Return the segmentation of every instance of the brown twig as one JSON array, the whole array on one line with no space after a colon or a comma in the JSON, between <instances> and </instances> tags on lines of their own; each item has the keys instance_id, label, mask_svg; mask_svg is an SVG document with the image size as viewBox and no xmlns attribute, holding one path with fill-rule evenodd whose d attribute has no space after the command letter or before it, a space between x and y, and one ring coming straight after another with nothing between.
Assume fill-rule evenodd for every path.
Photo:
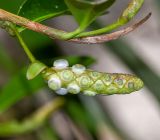
<instances>
[{"instance_id":1,"label":"brown twig","mask_svg":"<svg viewBox=\"0 0 160 140\"><path fill-rule=\"evenodd\" d=\"M8 21L14 23L14 24L22 26L26 28L34 31L37 32L44 34L52 38L62 39L61 38L61 34L62 36L65 32L66 34L66 32L56 29L43 25L37 22L34 22L30 20L23 17L21 17L6 11L2 9L0 9L0 20L4 21Z\"/></svg>"},{"instance_id":2,"label":"brown twig","mask_svg":"<svg viewBox=\"0 0 160 140\"><path fill-rule=\"evenodd\" d=\"M18 16L14 14L8 12L4 10L0 9L0 20L4 21L8 21L13 23L24 27L31 30L44 34L48 36L53 39L58 39L63 40L63 35L66 34L67 34L67 32L53 28L46 26L36 22L30 21L30 20L23 17ZM87 37L77 38L72 39L68 40L67 41L79 43L88 44L94 44L101 43L117 39L133 31L141 25L150 18L151 14L150 12L146 17L137 23L129 27L127 27L121 30L108 34L96 36Z\"/></svg>"},{"instance_id":3,"label":"brown twig","mask_svg":"<svg viewBox=\"0 0 160 140\"><path fill-rule=\"evenodd\" d=\"M150 18L151 14L150 12L147 16L135 24L131 26L125 28L121 30L108 34L96 36L82 38L72 39L68 41L70 41L79 43L90 44L96 44L106 42L113 40L115 40L135 30L136 29L146 21Z\"/></svg>"}]
</instances>

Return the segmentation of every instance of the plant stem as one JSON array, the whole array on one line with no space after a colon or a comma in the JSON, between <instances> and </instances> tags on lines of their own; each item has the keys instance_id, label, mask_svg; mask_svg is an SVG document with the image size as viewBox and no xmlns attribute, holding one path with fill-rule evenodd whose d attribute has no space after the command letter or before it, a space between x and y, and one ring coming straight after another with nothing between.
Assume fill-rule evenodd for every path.
<instances>
[{"instance_id":1,"label":"plant stem","mask_svg":"<svg viewBox=\"0 0 160 140\"><path fill-rule=\"evenodd\" d=\"M76 36L77 37L84 37L97 35L106 33L107 32L111 31L126 24L127 23L138 13L144 2L144 0L132 0L127 7L123 12L116 22L110 25L100 29L88 32L81 33Z\"/></svg>"},{"instance_id":2,"label":"plant stem","mask_svg":"<svg viewBox=\"0 0 160 140\"><path fill-rule=\"evenodd\" d=\"M68 40L73 38L79 34L84 30L80 28L77 28L75 31L64 34L62 37L63 40Z\"/></svg>"},{"instance_id":3,"label":"plant stem","mask_svg":"<svg viewBox=\"0 0 160 140\"><path fill-rule=\"evenodd\" d=\"M64 40L64 38L62 37L66 36L67 32L55 29L41 24L36 22L31 21L27 19L13 14L8 12L1 9L0 10L0 20L4 21L8 21L17 25L19 25L34 31L37 32L44 34L48 36L53 39L57 39ZM114 32L109 34L104 34L103 36L101 35L82 37L81 38L75 37L72 39L66 40L70 42L71 42L87 44L96 44L105 42L117 39L120 37L125 35L133 31L147 20L148 20L151 15L151 13L149 13L146 17L134 25L131 26L126 28L119 31ZM127 19L127 18L125 14L121 17L123 17L123 19ZM128 17L131 18L131 16ZM136 26L137 25L139 26Z\"/></svg>"},{"instance_id":4,"label":"plant stem","mask_svg":"<svg viewBox=\"0 0 160 140\"><path fill-rule=\"evenodd\" d=\"M8 12L2 9L0 9L0 20L5 21L9 21L17 25L19 25L29 29L33 30L37 32L42 32L40 33L51 35L53 39L54 38L61 39L61 35L62 36L67 32L64 32L64 31L53 28L43 25L41 25L41 24L37 22L31 21L30 20L20 16L18 16L14 14Z\"/></svg>"},{"instance_id":5,"label":"plant stem","mask_svg":"<svg viewBox=\"0 0 160 140\"><path fill-rule=\"evenodd\" d=\"M107 42L113 40L115 40L133 31L139 27L141 25L147 20L150 18L151 14L150 12L147 16L135 24L130 26L118 31L108 34L101 35L97 36L88 37L76 38L69 40L68 41L79 43L86 44L95 44Z\"/></svg>"},{"instance_id":6,"label":"plant stem","mask_svg":"<svg viewBox=\"0 0 160 140\"><path fill-rule=\"evenodd\" d=\"M115 29L121 26L120 22L118 21L106 27L96 30L87 32L81 33L75 37L84 37L98 35L111 31L114 29Z\"/></svg>"},{"instance_id":7,"label":"plant stem","mask_svg":"<svg viewBox=\"0 0 160 140\"><path fill-rule=\"evenodd\" d=\"M28 47L22 38L20 34L15 27L13 28L12 28L15 32L15 34L17 37L21 45L28 57L32 63L36 61L35 57L33 55L29 49L28 48Z\"/></svg>"},{"instance_id":8,"label":"plant stem","mask_svg":"<svg viewBox=\"0 0 160 140\"><path fill-rule=\"evenodd\" d=\"M56 98L40 108L32 114L32 115L21 122L17 121L18 120L13 120L8 122L0 123L0 136L15 136L17 135L29 133L41 126L42 126L52 113L56 112L55 111L63 106L65 102L64 98L58 97Z\"/></svg>"}]
</instances>

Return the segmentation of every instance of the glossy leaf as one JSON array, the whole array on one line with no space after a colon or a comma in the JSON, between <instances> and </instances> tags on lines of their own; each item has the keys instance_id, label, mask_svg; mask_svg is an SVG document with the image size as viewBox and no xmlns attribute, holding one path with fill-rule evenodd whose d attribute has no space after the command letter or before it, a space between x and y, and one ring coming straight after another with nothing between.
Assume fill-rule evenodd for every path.
<instances>
[{"instance_id":1,"label":"glossy leaf","mask_svg":"<svg viewBox=\"0 0 160 140\"><path fill-rule=\"evenodd\" d=\"M68 9L64 2L64 0L24 0L26 1L22 4L18 14L21 16L28 18L34 21L42 21L47 19L58 15L64 13Z\"/></svg>"},{"instance_id":2,"label":"glossy leaf","mask_svg":"<svg viewBox=\"0 0 160 140\"><path fill-rule=\"evenodd\" d=\"M102 2L92 2L76 0L65 0L66 3L69 8L69 9L75 18L76 20L79 24L81 29L84 29L90 24L99 16L111 6L115 1L116 0L109 0Z\"/></svg>"},{"instance_id":3,"label":"glossy leaf","mask_svg":"<svg viewBox=\"0 0 160 140\"><path fill-rule=\"evenodd\" d=\"M16 13L20 6L23 1L24 3L24 0L16 0L12 1L8 0L0 0L0 8L8 11L14 13Z\"/></svg>"},{"instance_id":4,"label":"glossy leaf","mask_svg":"<svg viewBox=\"0 0 160 140\"><path fill-rule=\"evenodd\" d=\"M44 64L38 61L37 61L33 63L29 66L29 67L27 71L27 75L26 75L28 80L30 80L34 78L42 72L47 66Z\"/></svg>"},{"instance_id":5,"label":"glossy leaf","mask_svg":"<svg viewBox=\"0 0 160 140\"><path fill-rule=\"evenodd\" d=\"M19 10L18 15L22 16L23 17L27 18L33 21L37 21L38 22L43 21L47 19L52 18L59 15L64 13L67 12L68 9L65 3L64 4L64 0L25 0L23 4L21 6ZM25 28L20 28L20 32L21 31Z\"/></svg>"}]
</instances>

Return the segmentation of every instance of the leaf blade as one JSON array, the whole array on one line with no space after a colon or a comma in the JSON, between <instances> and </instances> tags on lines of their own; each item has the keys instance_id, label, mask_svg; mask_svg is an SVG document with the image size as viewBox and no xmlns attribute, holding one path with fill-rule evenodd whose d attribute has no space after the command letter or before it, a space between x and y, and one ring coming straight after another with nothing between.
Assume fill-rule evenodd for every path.
<instances>
[{"instance_id":1,"label":"leaf blade","mask_svg":"<svg viewBox=\"0 0 160 140\"><path fill-rule=\"evenodd\" d=\"M77 0L65 0L66 4L78 23L79 23L81 29L82 28L84 29L89 25L99 16L112 5L115 1L116 0L109 0L102 2L89 2Z\"/></svg>"},{"instance_id":2,"label":"leaf blade","mask_svg":"<svg viewBox=\"0 0 160 140\"><path fill-rule=\"evenodd\" d=\"M48 19L48 18L56 16L60 14L61 13L62 13L67 10L67 8L63 0L44 0L46 1L42 0L27 0L21 5L21 9L20 7L18 14L21 16L23 16L32 20L37 21L42 21Z\"/></svg>"},{"instance_id":3,"label":"leaf blade","mask_svg":"<svg viewBox=\"0 0 160 140\"><path fill-rule=\"evenodd\" d=\"M33 21L40 22L48 19L51 18L58 16L68 11L68 9L65 3L64 4L64 0L44 0L46 1L42 0L25 0L20 7L19 12L18 10L18 15L29 19ZM24 30L24 28L20 28L20 31Z\"/></svg>"}]
</instances>

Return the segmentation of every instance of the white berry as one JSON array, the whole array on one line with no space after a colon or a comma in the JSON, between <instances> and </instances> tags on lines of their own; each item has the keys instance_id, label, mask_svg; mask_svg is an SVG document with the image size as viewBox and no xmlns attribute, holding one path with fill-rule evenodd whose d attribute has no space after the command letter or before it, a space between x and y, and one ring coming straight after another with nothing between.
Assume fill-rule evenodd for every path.
<instances>
[{"instance_id":1,"label":"white berry","mask_svg":"<svg viewBox=\"0 0 160 140\"><path fill-rule=\"evenodd\" d=\"M51 88L53 90L57 90L61 88L61 83L60 79L56 76L52 76L48 81L48 85L50 89Z\"/></svg>"},{"instance_id":2,"label":"white berry","mask_svg":"<svg viewBox=\"0 0 160 140\"><path fill-rule=\"evenodd\" d=\"M84 73L85 69L86 70L85 66L84 66L80 64L77 64L72 66L72 71L77 74L79 75L83 73Z\"/></svg>"},{"instance_id":3,"label":"white berry","mask_svg":"<svg viewBox=\"0 0 160 140\"><path fill-rule=\"evenodd\" d=\"M63 69L68 67L69 65L68 61L64 59L60 59L55 61L54 60L53 66L57 69Z\"/></svg>"},{"instance_id":4,"label":"white berry","mask_svg":"<svg viewBox=\"0 0 160 140\"><path fill-rule=\"evenodd\" d=\"M67 88L68 92L74 94L78 94L80 92L80 88L77 84L71 83L73 84L69 84Z\"/></svg>"},{"instance_id":5,"label":"white berry","mask_svg":"<svg viewBox=\"0 0 160 140\"><path fill-rule=\"evenodd\" d=\"M66 95L68 92L69 91L65 88L61 88L55 91L58 95Z\"/></svg>"}]
</instances>

